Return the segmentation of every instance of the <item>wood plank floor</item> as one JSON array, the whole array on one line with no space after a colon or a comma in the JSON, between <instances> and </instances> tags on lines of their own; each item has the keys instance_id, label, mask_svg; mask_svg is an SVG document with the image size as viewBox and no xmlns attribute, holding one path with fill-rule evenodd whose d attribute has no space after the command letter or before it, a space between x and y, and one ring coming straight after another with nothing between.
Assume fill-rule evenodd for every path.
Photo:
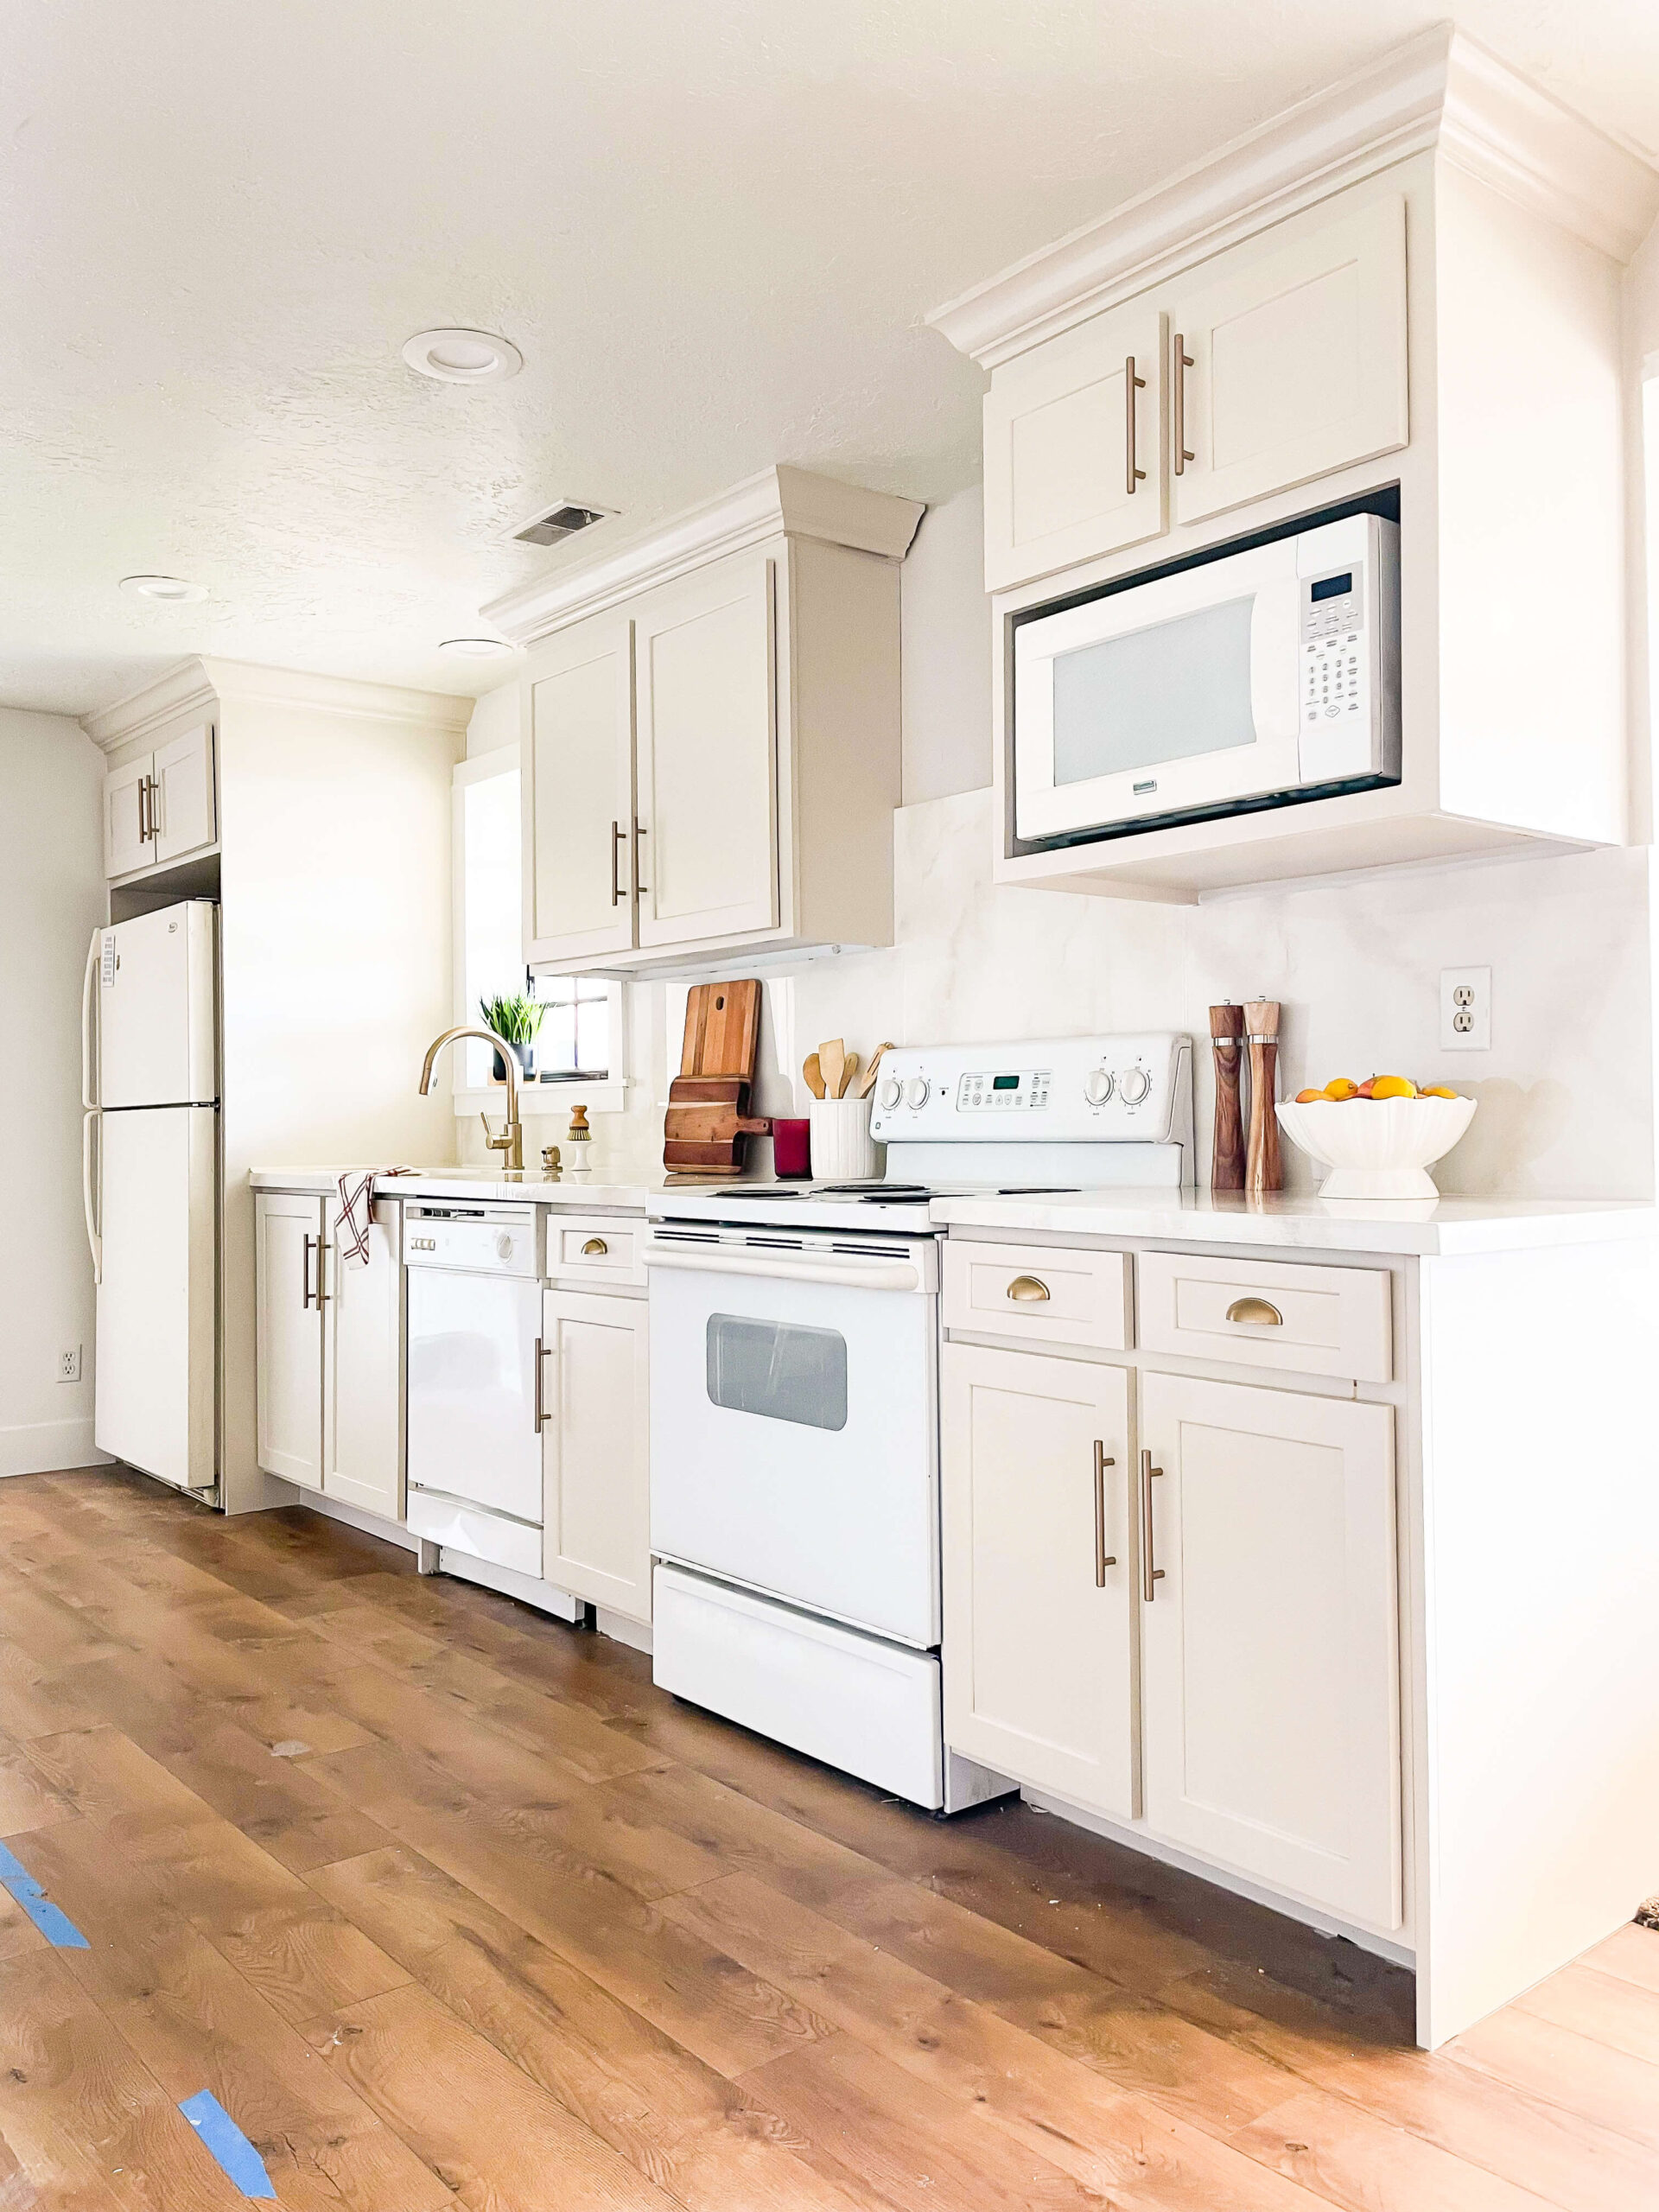
<instances>
[{"instance_id":1,"label":"wood plank floor","mask_svg":"<svg viewBox=\"0 0 1659 2212\"><path fill-rule=\"evenodd\" d=\"M941 1824L661 1695L640 1656L454 1580L417 1579L409 1555L299 1510L227 1522L141 1477L99 1470L0 1482L0 1836L88 1944L54 1948L14 1897L0 1890L0 2212L214 2212L246 2202L177 2107L207 2088L257 2148L282 2206L339 2212L574 2212L587 2207L769 2212L1115 2206L1125 2212L1633 2212L1659 2205L1659 1935L1634 1926L1432 2059L1410 2048L1410 1978L1354 1950L1018 1806Z\"/></svg>"}]
</instances>

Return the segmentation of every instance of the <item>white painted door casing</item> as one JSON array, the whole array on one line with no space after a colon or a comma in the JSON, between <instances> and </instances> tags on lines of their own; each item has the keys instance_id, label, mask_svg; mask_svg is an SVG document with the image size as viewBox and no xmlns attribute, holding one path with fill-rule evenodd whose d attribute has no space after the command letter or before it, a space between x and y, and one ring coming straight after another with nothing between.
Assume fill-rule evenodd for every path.
<instances>
[{"instance_id":1,"label":"white painted door casing","mask_svg":"<svg viewBox=\"0 0 1659 2212\"><path fill-rule=\"evenodd\" d=\"M633 626L624 615L602 613L581 623L538 648L522 686L525 715L523 748L524 940L528 962L598 957L631 950L635 943L634 733Z\"/></svg>"},{"instance_id":2,"label":"white painted door casing","mask_svg":"<svg viewBox=\"0 0 1659 2212\"><path fill-rule=\"evenodd\" d=\"M345 1260L337 1230L329 1237L323 1323L321 1487L327 1494L392 1521L403 1520L403 1268L401 1254L401 1205L397 1200L374 1201L366 1266Z\"/></svg>"},{"instance_id":3,"label":"white painted door casing","mask_svg":"<svg viewBox=\"0 0 1659 2212\"><path fill-rule=\"evenodd\" d=\"M1116 1820L1132 1820L1137 1807L1135 1664L1135 1567L1128 1372L1116 1366L952 1343L942 1351L942 1445L944 1619L943 1653L945 1740L952 1750Z\"/></svg>"},{"instance_id":4,"label":"white painted door casing","mask_svg":"<svg viewBox=\"0 0 1659 2212\"><path fill-rule=\"evenodd\" d=\"M1145 1821L1150 1832L1192 1853L1381 1931L1402 1922L1401 1742L1393 1408L1386 1406L1149 1372L1141 1382L1141 1444L1151 1452L1150 1522L1141 1535L1161 1575L1141 1605Z\"/></svg>"},{"instance_id":5,"label":"white painted door casing","mask_svg":"<svg viewBox=\"0 0 1659 2212\"><path fill-rule=\"evenodd\" d=\"M643 1623L651 1619L652 1605L649 1513L649 1398L647 1304L643 1298L549 1290L543 1301L544 1528L544 1580L600 1606Z\"/></svg>"},{"instance_id":6,"label":"white painted door casing","mask_svg":"<svg viewBox=\"0 0 1659 2212\"><path fill-rule=\"evenodd\" d=\"M323 1488L323 1312L315 1297L319 1269L324 1266L325 1202L321 1197L261 1192L256 1195L256 1382L257 1462L266 1472L314 1491Z\"/></svg>"}]
</instances>

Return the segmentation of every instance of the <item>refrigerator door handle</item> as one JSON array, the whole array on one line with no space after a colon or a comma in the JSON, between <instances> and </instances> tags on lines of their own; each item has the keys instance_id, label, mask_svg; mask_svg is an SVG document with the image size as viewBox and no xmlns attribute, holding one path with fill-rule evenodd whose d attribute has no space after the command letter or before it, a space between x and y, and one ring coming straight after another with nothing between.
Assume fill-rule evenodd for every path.
<instances>
[{"instance_id":1,"label":"refrigerator door handle","mask_svg":"<svg viewBox=\"0 0 1659 2212\"><path fill-rule=\"evenodd\" d=\"M86 1113L83 1119L82 1175L84 1212L96 1284L102 1284L102 1245L99 1222L100 1210L97 1202L93 1162L94 1125L102 1122L100 1113L95 1109ZM101 1143L99 1165L101 1177Z\"/></svg>"},{"instance_id":2,"label":"refrigerator door handle","mask_svg":"<svg viewBox=\"0 0 1659 2212\"><path fill-rule=\"evenodd\" d=\"M83 1109L94 1109L100 1102L93 1096L96 1047L92 1029L95 979L99 969L104 931L100 929L92 933L84 975L81 1008L82 1082L81 1098Z\"/></svg>"}]
</instances>

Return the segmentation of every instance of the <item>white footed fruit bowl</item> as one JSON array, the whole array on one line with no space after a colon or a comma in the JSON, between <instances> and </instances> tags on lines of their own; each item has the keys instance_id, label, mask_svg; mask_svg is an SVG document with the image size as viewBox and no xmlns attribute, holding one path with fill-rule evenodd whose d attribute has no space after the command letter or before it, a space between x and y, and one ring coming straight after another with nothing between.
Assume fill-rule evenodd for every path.
<instances>
[{"instance_id":1,"label":"white footed fruit bowl","mask_svg":"<svg viewBox=\"0 0 1659 2212\"><path fill-rule=\"evenodd\" d=\"M1419 1098L1362 1099L1277 1104L1276 1112L1282 1128L1299 1147L1331 1170L1319 1189L1321 1198L1385 1200L1435 1198L1439 1192L1427 1168L1452 1149L1471 1124L1478 1102L1470 1098Z\"/></svg>"}]
</instances>

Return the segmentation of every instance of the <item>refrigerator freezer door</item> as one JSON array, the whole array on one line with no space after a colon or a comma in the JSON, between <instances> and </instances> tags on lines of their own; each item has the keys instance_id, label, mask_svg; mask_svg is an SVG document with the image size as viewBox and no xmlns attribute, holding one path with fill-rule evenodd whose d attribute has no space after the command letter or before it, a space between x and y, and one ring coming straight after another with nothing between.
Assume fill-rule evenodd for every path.
<instances>
[{"instance_id":1,"label":"refrigerator freezer door","mask_svg":"<svg viewBox=\"0 0 1659 2212\"><path fill-rule=\"evenodd\" d=\"M214 906L198 899L164 908L115 925L103 931L95 995L99 1046L98 1103L106 1109L213 1103L217 1096L214 1010Z\"/></svg>"},{"instance_id":2,"label":"refrigerator freezer door","mask_svg":"<svg viewBox=\"0 0 1659 2212\"><path fill-rule=\"evenodd\" d=\"M97 1298L95 1441L101 1449L152 1475L187 1489L208 1489L215 1481L216 1429L215 1230L217 1120L213 1108L176 1107L103 1114L100 1117L99 1178L102 1272Z\"/></svg>"}]
</instances>

